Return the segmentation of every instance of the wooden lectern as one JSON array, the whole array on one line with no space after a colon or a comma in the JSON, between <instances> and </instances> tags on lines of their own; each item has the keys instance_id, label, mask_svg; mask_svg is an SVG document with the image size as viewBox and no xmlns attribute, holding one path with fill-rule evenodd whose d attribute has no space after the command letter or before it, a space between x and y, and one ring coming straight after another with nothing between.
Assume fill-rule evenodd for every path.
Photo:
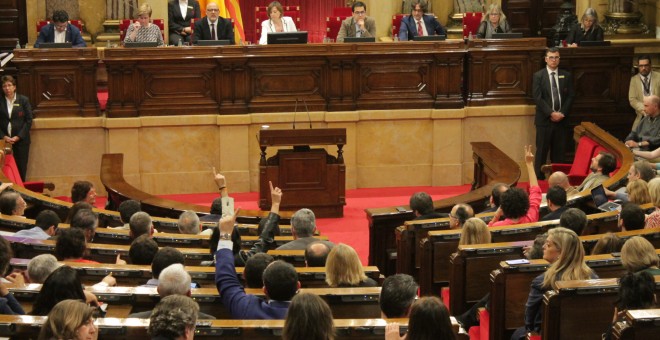
<instances>
[{"instance_id":1,"label":"wooden lectern","mask_svg":"<svg viewBox=\"0 0 660 340\"><path fill-rule=\"evenodd\" d=\"M310 208L317 217L343 217L343 207L345 203L345 168L342 149L346 142L346 130L342 128L308 129L261 130L259 134L259 140L261 152L260 165L260 192L259 207L263 210L269 210L271 205L269 181L283 190L283 197L281 205L281 210L296 210L302 208ZM329 154L323 148L313 149L309 145L338 145L337 158ZM266 159L266 147L284 147L293 147L293 149L280 149L275 156Z\"/></svg>"}]
</instances>

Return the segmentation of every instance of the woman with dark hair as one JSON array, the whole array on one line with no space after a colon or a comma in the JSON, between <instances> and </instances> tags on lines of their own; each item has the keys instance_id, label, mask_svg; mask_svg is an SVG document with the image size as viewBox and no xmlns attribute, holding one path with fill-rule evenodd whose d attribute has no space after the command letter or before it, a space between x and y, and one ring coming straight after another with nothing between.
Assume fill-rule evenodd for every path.
<instances>
[{"instance_id":1,"label":"woman with dark hair","mask_svg":"<svg viewBox=\"0 0 660 340\"><path fill-rule=\"evenodd\" d=\"M55 246L55 255L59 261L67 261L87 263L97 263L99 262L83 259L87 246L84 233L80 228L66 228L59 231Z\"/></svg>"},{"instance_id":2,"label":"woman with dark hair","mask_svg":"<svg viewBox=\"0 0 660 340\"><path fill-rule=\"evenodd\" d=\"M398 323L391 323L386 326L386 331L385 340L455 340L455 335L453 332L448 310L439 298L435 297L425 297L418 300L412 305L409 317L408 332L402 338L400 335L400 328Z\"/></svg>"},{"instance_id":3,"label":"woman with dark hair","mask_svg":"<svg viewBox=\"0 0 660 340\"><path fill-rule=\"evenodd\" d=\"M48 276L36 298L30 315L40 316L44 316L49 314L51 310L58 302L69 299L78 300L96 306L98 305L98 301L95 295L84 291L80 280L76 270L68 266L62 266L54 271Z\"/></svg>"},{"instance_id":4,"label":"woman with dark hair","mask_svg":"<svg viewBox=\"0 0 660 340\"><path fill-rule=\"evenodd\" d=\"M26 175L30 144L30 133L33 117L32 109L28 97L16 93L16 79L10 75L6 75L1 78L2 88L4 95L4 100L0 100L0 136L5 142L7 146L11 146L18 170L22 180L26 182Z\"/></svg>"},{"instance_id":5,"label":"woman with dark hair","mask_svg":"<svg viewBox=\"0 0 660 340\"><path fill-rule=\"evenodd\" d=\"M629 272L625 274L619 280L620 287L618 294L618 298L615 304L612 327L604 334L603 339L611 339L612 329L615 323L622 320L629 309L646 309L655 308L657 304L655 293L655 281L653 276L647 271L641 271L636 273Z\"/></svg>"},{"instance_id":6,"label":"woman with dark hair","mask_svg":"<svg viewBox=\"0 0 660 340\"><path fill-rule=\"evenodd\" d=\"M269 19L265 20L261 23L261 34L259 44L263 45L267 44L267 36L269 33L282 32L295 32L297 29L294 20L288 16L284 16L284 11L281 3L277 1L273 1L267 6L267 11Z\"/></svg>"},{"instance_id":7,"label":"woman with dark hair","mask_svg":"<svg viewBox=\"0 0 660 340\"><path fill-rule=\"evenodd\" d=\"M42 326L39 336L39 340L62 339L89 340L95 340L98 336L98 330L94 322L94 315L95 309L80 301L74 300L63 300L55 305L49 314L47 319Z\"/></svg>"},{"instance_id":8,"label":"woman with dark hair","mask_svg":"<svg viewBox=\"0 0 660 340\"><path fill-rule=\"evenodd\" d=\"M73 203L76 203L82 201L86 202L93 206L94 205L97 194L94 187L93 183L86 181L76 181L73 185L71 191L71 199Z\"/></svg>"},{"instance_id":9,"label":"woman with dark hair","mask_svg":"<svg viewBox=\"0 0 660 340\"><path fill-rule=\"evenodd\" d=\"M304 340L308 339L323 340L333 340L335 336L332 313L330 308L326 302L317 295L309 293L298 293L292 300L287 313L281 339L288 340Z\"/></svg>"},{"instance_id":10,"label":"woman with dark hair","mask_svg":"<svg viewBox=\"0 0 660 340\"><path fill-rule=\"evenodd\" d=\"M65 222L66 223L70 224L77 212L84 209L90 210L94 209L92 205L84 201L81 201L74 203L72 207L70 209L66 219Z\"/></svg>"}]
</instances>

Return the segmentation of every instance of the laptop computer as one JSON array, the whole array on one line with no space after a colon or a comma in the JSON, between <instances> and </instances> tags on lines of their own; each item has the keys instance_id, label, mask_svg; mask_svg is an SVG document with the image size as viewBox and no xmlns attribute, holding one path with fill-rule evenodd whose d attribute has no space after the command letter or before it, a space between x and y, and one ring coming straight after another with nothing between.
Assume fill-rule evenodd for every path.
<instances>
[{"instance_id":1,"label":"laptop computer","mask_svg":"<svg viewBox=\"0 0 660 340\"><path fill-rule=\"evenodd\" d=\"M282 44L306 44L308 40L308 31L297 31L295 32L275 32L267 34L267 45Z\"/></svg>"},{"instance_id":2,"label":"laptop computer","mask_svg":"<svg viewBox=\"0 0 660 340\"><path fill-rule=\"evenodd\" d=\"M124 45L125 47L130 48L137 48L152 47L156 47L158 46L158 42L154 42L156 41L152 42L125 42Z\"/></svg>"},{"instance_id":3,"label":"laptop computer","mask_svg":"<svg viewBox=\"0 0 660 340\"><path fill-rule=\"evenodd\" d=\"M198 46L213 46L230 45L230 40L228 40L224 39L226 40L198 40L197 43Z\"/></svg>"},{"instance_id":4,"label":"laptop computer","mask_svg":"<svg viewBox=\"0 0 660 340\"><path fill-rule=\"evenodd\" d=\"M591 190L591 195L595 205L598 209L604 212L614 211L617 210L621 210L621 205L617 203L609 201L606 195L604 188L602 184L601 184Z\"/></svg>"},{"instance_id":5,"label":"laptop computer","mask_svg":"<svg viewBox=\"0 0 660 340\"><path fill-rule=\"evenodd\" d=\"M415 36L413 37L413 41L442 41L446 40L447 36L445 35L429 35L425 36Z\"/></svg>"},{"instance_id":6,"label":"laptop computer","mask_svg":"<svg viewBox=\"0 0 660 340\"><path fill-rule=\"evenodd\" d=\"M521 32L518 32L514 33L493 33L491 38L494 39L518 39L523 37L523 35Z\"/></svg>"},{"instance_id":7,"label":"laptop computer","mask_svg":"<svg viewBox=\"0 0 660 340\"><path fill-rule=\"evenodd\" d=\"M345 37L344 39L344 43L374 43L375 41L375 37Z\"/></svg>"},{"instance_id":8,"label":"laptop computer","mask_svg":"<svg viewBox=\"0 0 660 340\"><path fill-rule=\"evenodd\" d=\"M40 42L38 48L72 48L72 43L70 42L58 43L54 43L42 42L41 44Z\"/></svg>"}]
</instances>

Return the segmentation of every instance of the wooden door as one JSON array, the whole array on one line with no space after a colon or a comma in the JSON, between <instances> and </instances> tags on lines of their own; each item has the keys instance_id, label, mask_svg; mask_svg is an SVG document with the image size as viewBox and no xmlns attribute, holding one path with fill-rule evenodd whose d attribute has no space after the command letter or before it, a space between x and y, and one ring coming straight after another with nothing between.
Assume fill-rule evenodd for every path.
<instances>
[{"instance_id":1,"label":"wooden door","mask_svg":"<svg viewBox=\"0 0 660 340\"><path fill-rule=\"evenodd\" d=\"M14 50L18 38L22 46L27 43L27 30L26 7L26 0L0 0L0 51Z\"/></svg>"}]
</instances>

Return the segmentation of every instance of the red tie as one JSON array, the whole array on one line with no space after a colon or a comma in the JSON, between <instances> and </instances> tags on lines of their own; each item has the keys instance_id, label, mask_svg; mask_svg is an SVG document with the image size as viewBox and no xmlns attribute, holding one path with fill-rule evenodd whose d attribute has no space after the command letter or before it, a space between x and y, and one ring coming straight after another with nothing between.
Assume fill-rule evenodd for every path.
<instances>
[{"instance_id":1,"label":"red tie","mask_svg":"<svg viewBox=\"0 0 660 340\"><path fill-rule=\"evenodd\" d=\"M418 36L423 36L423 30L421 22L421 20L417 21L418 25L417 24Z\"/></svg>"}]
</instances>

